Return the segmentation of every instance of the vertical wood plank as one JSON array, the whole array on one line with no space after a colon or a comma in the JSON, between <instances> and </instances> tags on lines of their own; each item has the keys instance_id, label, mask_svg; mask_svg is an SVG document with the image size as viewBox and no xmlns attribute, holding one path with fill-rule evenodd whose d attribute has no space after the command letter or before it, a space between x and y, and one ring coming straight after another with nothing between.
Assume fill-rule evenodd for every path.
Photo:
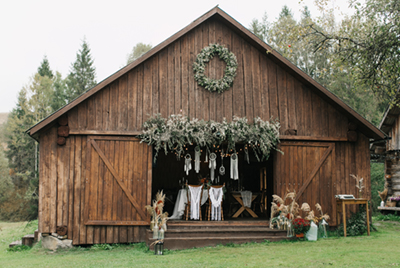
<instances>
[{"instance_id":1,"label":"vertical wood plank","mask_svg":"<svg viewBox=\"0 0 400 268\"><path fill-rule=\"evenodd\" d=\"M234 81L232 89L233 101L233 116L244 117L245 115L245 109L244 86L244 74L243 55L242 57L243 49L243 42L241 38L237 35L233 33L232 35L233 51L237 58L238 65L237 70L237 74Z\"/></svg>"},{"instance_id":2,"label":"vertical wood plank","mask_svg":"<svg viewBox=\"0 0 400 268\"><path fill-rule=\"evenodd\" d=\"M144 77L143 72L143 65L141 65L137 67L138 71L137 76L137 82L138 80L137 87L138 91L137 98L137 114L136 129L141 129L143 122L143 116L144 118L143 111L143 105L144 107L145 103L143 103L143 87L144 83L143 78Z\"/></svg>"},{"instance_id":3,"label":"vertical wood plank","mask_svg":"<svg viewBox=\"0 0 400 268\"><path fill-rule=\"evenodd\" d=\"M260 75L260 65L259 52L255 47L251 46L252 66L252 72L251 74L253 78L252 81L253 100L254 112L253 117L261 117L262 119L263 114L261 104L262 94L261 96Z\"/></svg>"},{"instance_id":4,"label":"vertical wood plank","mask_svg":"<svg viewBox=\"0 0 400 268\"><path fill-rule=\"evenodd\" d=\"M107 219L117 220L116 219L116 212L117 210L115 206L116 202L114 198L114 186L116 183L114 178L112 174L108 171L107 174L107 180L109 184L107 200L108 207L107 214ZM115 163L116 159L115 150L115 142L109 142L108 157L109 161L115 165L112 166L116 167ZM113 243L114 241L114 231L115 227L111 226L107 226L106 242L109 243Z\"/></svg>"},{"instance_id":5,"label":"vertical wood plank","mask_svg":"<svg viewBox=\"0 0 400 268\"><path fill-rule=\"evenodd\" d=\"M268 63L267 65L269 82L268 86L269 90L269 99L270 115L274 120L276 119L280 119L279 110L278 100L277 85L277 71L276 66L272 61L268 59Z\"/></svg>"},{"instance_id":6,"label":"vertical wood plank","mask_svg":"<svg viewBox=\"0 0 400 268\"><path fill-rule=\"evenodd\" d=\"M75 150L74 145L75 137L72 136L67 139L67 143L66 144L68 149L68 153L66 155L66 163L67 161L65 176L67 178L68 186L68 197L65 199L66 205L67 214L65 218L65 224L68 228L68 239L72 239L73 237L73 232L74 204L75 206L74 197L74 159L75 157L74 152Z\"/></svg>"},{"instance_id":7,"label":"vertical wood plank","mask_svg":"<svg viewBox=\"0 0 400 268\"><path fill-rule=\"evenodd\" d=\"M122 131L126 130L128 123L128 107L127 102L128 98L127 83L127 75L123 75L123 76L119 78L119 85L118 83L119 88L118 101L119 108L118 119L118 130L122 130Z\"/></svg>"},{"instance_id":8,"label":"vertical wood plank","mask_svg":"<svg viewBox=\"0 0 400 268\"><path fill-rule=\"evenodd\" d=\"M144 65L143 72L143 122L147 120L149 115L151 115L152 111L152 92L151 94L152 88L152 63L155 59L153 57L152 60L148 60L144 62L143 67Z\"/></svg>"},{"instance_id":9,"label":"vertical wood plank","mask_svg":"<svg viewBox=\"0 0 400 268\"><path fill-rule=\"evenodd\" d=\"M168 72L167 79L167 107L168 111L167 116L172 115L170 114L175 114L175 94L174 89L175 89L174 85L175 79L175 52L173 44L170 44L167 49L168 49L167 74Z\"/></svg>"},{"instance_id":10,"label":"vertical wood plank","mask_svg":"<svg viewBox=\"0 0 400 268\"><path fill-rule=\"evenodd\" d=\"M195 52L195 41L194 32L192 31L188 33L187 50L187 54L188 60L187 65L188 75L187 80L188 78L188 95L189 103L187 108L188 110L188 114L189 118L194 118L196 115L195 111L196 107L196 103L195 82L194 78L193 65L194 62L196 57Z\"/></svg>"},{"instance_id":11,"label":"vertical wood plank","mask_svg":"<svg viewBox=\"0 0 400 268\"><path fill-rule=\"evenodd\" d=\"M245 51L248 53L243 53L243 61L244 87L245 109L245 114L250 123L252 123L254 118L254 109L253 96L252 83L253 85L252 78L253 80L252 73L252 65L251 50L251 46L246 42L244 42L243 49L243 51Z\"/></svg>"},{"instance_id":12,"label":"vertical wood plank","mask_svg":"<svg viewBox=\"0 0 400 268\"><path fill-rule=\"evenodd\" d=\"M82 136L74 136L74 162L75 160L74 167L74 195L73 218L73 244L75 245L80 244L80 231L82 218L81 217L81 185L83 180L81 171L82 167Z\"/></svg>"},{"instance_id":13,"label":"vertical wood plank","mask_svg":"<svg viewBox=\"0 0 400 268\"><path fill-rule=\"evenodd\" d=\"M288 96L287 98L286 83L286 73L281 67L277 67L277 76L278 92L279 110L281 129L281 131L285 131L288 127L288 117L287 102Z\"/></svg>"},{"instance_id":14,"label":"vertical wood plank","mask_svg":"<svg viewBox=\"0 0 400 268\"><path fill-rule=\"evenodd\" d=\"M138 92L137 83L137 69L134 69L128 73L128 130L137 130L136 126L137 126L136 122L137 118L137 90Z\"/></svg>"},{"instance_id":15,"label":"vertical wood plank","mask_svg":"<svg viewBox=\"0 0 400 268\"><path fill-rule=\"evenodd\" d=\"M174 102L175 108L174 112L175 114L179 113L182 108L182 104L181 103L182 99L181 74L181 53L180 42L176 41L173 46L174 50L174 80L173 84L175 100Z\"/></svg>"},{"instance_id":16,"label":"vertical wood plank","mask_svg":"<svg viewBox=\"0 0 400 268\"><path fill-rule=\"evenodd\" d=\"M261 109L262 115L262 119L265 120L269 120L271 116L270 113L269 96L268 83L269 85L268 66L266 56L262 55L260 57L261 86L260 85L261 95L261 103L262 107Z\"/></svg>"},{"instance_id":17,"label":"vertical wood plank","mask_svg":"<svg viewBox=\"0 0 400 268\"><path fill-rule=\"evenodd\" d=\"M153 105L152 109L152 113L153 115L156 114L160 113L159 105L160 107L159 98L159 65L158 67L159 61L159 56L158 54L154 56L153 55L152 66L152 90L151 88L152 96L152 105Z\"/></svg>"},{"instance_id":18,"label":"vertical wood plank","mask_svg":"<svg viewBox=\"0 0 400 268\"><path fill-rule=\"evenodd\" d=\"M87 206L84 205L87 204L86 195L87 197L86 190L86 186L88 181L87 174L90 170L86 170L90 167L87 160L88 156L87 152L88 148L87 139L82 137L81 142L81 151L82 155L81 164L82 162L81 169L81 175L82 173L81 180L81 185L80 189L81 195L80 199L81 201L80 208L81 206L80 213L81 213L80 218L80 239L79 237L80 244L86 244L87 231L87 227L84 225L84 221L87 214L85 216L85 211Z\"/></svg>"},{"instance_id":19,"label":"vertical wood plank","mask_svg":"<svg viewBox=\"0 0 400 268\"><path fill-rule=\"evenodd\" d=\"M129 193L133 196L134 196L133 183L133 175L134 170L132 165L133 165L134 146L134 142L130 141L127 146L128 148L126 154L127 152L128 170L128 180L127 189L129 189ZM127 242L130 243L134 242L133 233L133 228L135 227L129 226L127 229ZM127 220L134 220L132 216L132 211L134 208L128 201L127 212Z\"/></svg>"},{"instance_id":20,"label":"vertical wood plank","mask_svg":"<svg viewBox=\"0 0 400 268\"><path fill-rule=\"evenodd\" d=\"M169 105L168 99L169 95L168 94L168 62L168 48L165 48L159 52L159 83L160 105L160 113L162 117L166 118L168 115L168 103Z\"/></svg>"},{"instance_id":21,"label":"vertical wood plank","mask_svg":"<svg viewBox=\"0 0 400 268\"><path fill-rule=\"evenodd\" d=\"M57 191L57 200L52 201L57 203L57 213L56 218L57 222L56 225L58 226L62 226L63 224L63 196L65 193L64 170L65 166L64 159L65 152L64 150L65 146L57 146L56 151L57 164L56 162L57 170L57 186L55 190Z\"/></svg>"},{"instance_id":22,"label":"vertical wood plank","mask_svg":"<svg viewBox=\"0 0 400 268\"><path fill-rule=\"evenodd\" d=\"M50 129L50 144L51 152L50 161L51 159L50 166L51 167L50 174L51 174L49 184L51 192L50 197L50 232L56 232L56 228L57 220L56 222L57 208L56 204L57 194L57 148L58 146L56 142L57 136L57 129L58 128L54 127Z\"/></svg>"}]
</instances>

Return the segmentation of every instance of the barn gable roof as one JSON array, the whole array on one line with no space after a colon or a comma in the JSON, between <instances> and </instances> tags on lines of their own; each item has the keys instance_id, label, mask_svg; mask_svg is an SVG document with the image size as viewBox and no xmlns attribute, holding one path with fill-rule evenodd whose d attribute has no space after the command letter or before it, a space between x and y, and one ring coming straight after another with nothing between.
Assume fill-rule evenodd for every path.
<instances>
[{"instance_id":1,"label":"barn gable roof","mask_svg":"<svg viewBox=\"0 0 400 268\"><path fill-rule=\"evenodd\" d=\"M243 38L254 46L261 50L268 52L268 57L280 66L284 68L294 76L312 89L317 94L326 101L331 104L339 111L345 115L353 121L357 123L358 129L368 137L376 139L383 139L385 134L351 108L331 92L322 86L260 39L222 10L217 6L212 9L172 36L167 39L133 62L118 71L101 82L91 89L87 91L71 102L35 125L26 132L33 137L40 131L76 106L92 96L99 91L133 69L193 29L211 18L215 18L221 21Z\"/></svg>"}]
</instances>

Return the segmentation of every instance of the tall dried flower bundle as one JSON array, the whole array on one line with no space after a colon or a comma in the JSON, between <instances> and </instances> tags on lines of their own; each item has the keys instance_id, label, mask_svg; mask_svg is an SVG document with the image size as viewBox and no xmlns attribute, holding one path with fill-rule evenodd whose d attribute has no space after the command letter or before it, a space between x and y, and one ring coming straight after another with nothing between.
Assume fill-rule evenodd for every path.
<instances>
[{"instance_id":1,"label":"tall dried flower bundle","mask_svg":"<svg viewBox=\"0 0 400 268\"><path fill-rule=\"evenodd\" d=\"M320 204L318 202L315 206L316 208L320 213L320 220L322 219L326 219L324 220L326 221L330 219L330 216L327 214L323 214L322 208Z\"/></svg>"},{"instance_id":2,"label":"tall dried flower bundle","mask_svg":"<svg viewBox=\"0 0 400 268\"><path fill-rule=\"evenodd\" d=\"M350 176L356 180L356 186L359 190L361 192L363 188L365 188L363 181L364 179L362 178L358 175L350 174Z\"/></svg>"},{"instance_id":3,"label":"tall dried flower bundle","mask_svg":"<svg viewBox=\"0 0 400 268\"><path fill-rule=\"evenodd\" d=\"M387 199L388 189L386 188L385 187L384 191L380 192L378 190L378 193L382 201L386 201Z\"/></svg>"}]
</instances>

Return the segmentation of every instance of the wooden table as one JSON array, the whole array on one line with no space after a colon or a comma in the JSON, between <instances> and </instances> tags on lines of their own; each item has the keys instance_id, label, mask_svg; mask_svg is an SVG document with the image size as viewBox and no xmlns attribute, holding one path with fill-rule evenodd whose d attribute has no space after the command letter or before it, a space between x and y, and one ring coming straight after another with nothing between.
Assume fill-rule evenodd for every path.
<instances>
[{"instance_id":1,"label":"wooden table","mask_svg":"<svg viewBox=\"0 0 400 268\"><path fill-rule=\"evenodd\" d=\"M237 212L232 216L232 218L236 218L242 213L246 210L253 218L258 218L258 216L256 214L251 208L247 207L244 206L241 194L240 192L231 192L232 196L238 201L241 206ZM252 203L259 194L257 193L252 193L251 203Z\"/></svg>"},{"instance_id":2,"label":"wooden table","mask_svg":"<svg viewBox=\"0 0 400 268\"><path fill-rule=\"evenodd\" d=\"M341 212L343 216L344 233L344 237L348 236L347 235L346 230L346 205L359 204L366 204L367 230L368 235L369 237L370 233L369 212L368 199L336 199L337 211L337 225L341 224L340 223L339 218L339 212Z\"/></svg>"}]
</instances>

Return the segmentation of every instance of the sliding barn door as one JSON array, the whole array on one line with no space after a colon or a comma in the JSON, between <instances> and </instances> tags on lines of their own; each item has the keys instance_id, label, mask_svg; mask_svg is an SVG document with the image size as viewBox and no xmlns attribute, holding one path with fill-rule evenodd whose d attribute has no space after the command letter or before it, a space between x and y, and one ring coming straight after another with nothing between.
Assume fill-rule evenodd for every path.
<instances>
[{"instance_id":1,"label":"sliding barn door","mask_svg":"<svg viewBox=\"0 0 400 268\"><path fill-rule=\"evenodd\" d=\"M330 223L336 223L336 211L333 187L335 172L335 143L321 142L287 142L285 141L280 144L280 149L284 154L277 153L276 166L276 170L274 178L274 185L275 193L282 197L286 194L287 190L291 191L296 190L297 195L296 199L300 206L303 202L307 202L318 216L319 214L314 207L317 202L322 206L323 212L329 214L331 218Z\"/></svg>"},{"instance_id":2,"label":"sliding barn door","mask_svg":"<svg viewBox=\"0 0 400 268\"><path fill-rule=\"evenodd\" d=\"M140 143L140 140L132 137L98 137L93 136L88 138L87 151L88 155L87 164L87 174L89 174L87 180L85 197L86 199L86 225L148 225L148 219L144 207L151 202L152 162L152 148L146 144Z\"/></svg>"}]
</instances>

